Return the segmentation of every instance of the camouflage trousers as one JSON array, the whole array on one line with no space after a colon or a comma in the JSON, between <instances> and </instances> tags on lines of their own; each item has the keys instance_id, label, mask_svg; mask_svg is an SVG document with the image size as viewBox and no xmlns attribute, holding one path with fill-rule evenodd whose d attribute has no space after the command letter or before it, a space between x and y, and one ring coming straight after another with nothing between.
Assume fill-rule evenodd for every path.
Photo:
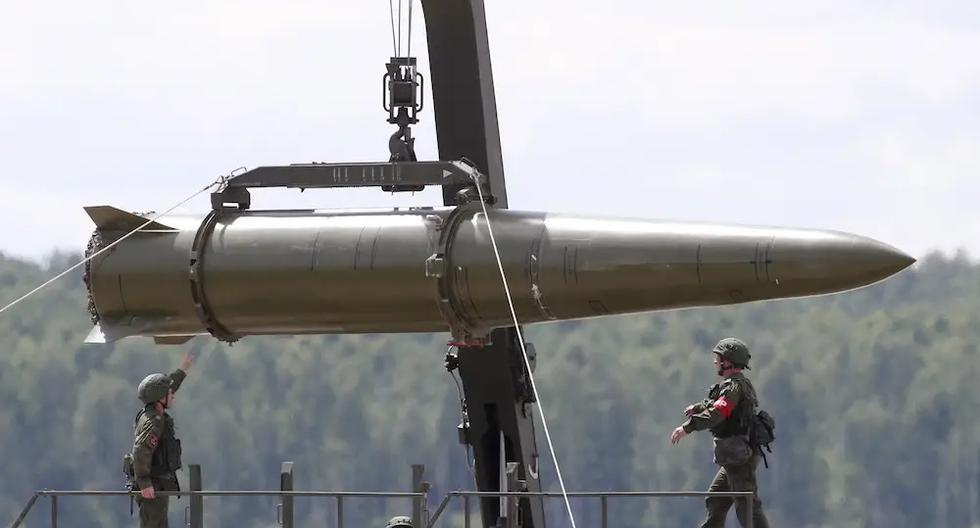
<instances>
[{"instance_id":1,"label":"camouflage trousers","mask_svg":"<svg viewBox=\"0 0 980 528\"><path fill-rule=\"evenodd\" d=\"M152 500L144 499L139 499L139 528L168 528L168 514L169 496L163 496Z\"/></svg>"},{"instance_id":2,"label":"camouflage trousers","mask_svg":"<svg viewBox=\"0 0 980 528\"><path fill-rule=\"evenodd\" d=\"M753 508L752 523L753 528L769 528L768 521L764 513L758 494L758 490L755 472L760 457L756 454L745 464L721 467L708 489L709 492L735 491L753 491L752 504ZM706 499L707 516L700 528L723 528L728 513L734 501L737 517L741 526L747 526L748 505L746 498L720 497L710 497Z\"/></svg>"}]
</instances>

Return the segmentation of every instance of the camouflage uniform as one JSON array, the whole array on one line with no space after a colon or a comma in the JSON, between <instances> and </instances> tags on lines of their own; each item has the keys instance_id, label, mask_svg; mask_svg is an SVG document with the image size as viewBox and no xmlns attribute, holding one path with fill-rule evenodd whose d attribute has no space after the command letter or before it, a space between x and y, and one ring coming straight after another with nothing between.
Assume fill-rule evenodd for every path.
<instances>
[{"instance_id":1,"label":"camouflage uniform","mask_svg":"<svg viewBox=\"0 0 980 528\"><path fill-rule=\"evenodd\" d=\"M682 427L686 433L708 429L715 438L715 462L721 466L708 491L753 491L753 528L768 528L768 523L759 498L755 473L759 460L759 453L748 446L746 425L758 401L755 390L751 383L742 373L738 372L713 387L708 398L694 405L693 413ZM706 499L707 516L701 528L720 528L724 526L726 517L734 499L730 497L710 497ZM746 526L747 504L743 498L736 502L736 513L741 525Z\"/></svg>"},{"instance_id":2,"label":"camouflage uniform","mask_svg":"<svg viewBox=\"0 0 980 528\"><path fill-rule=\"evenodd\" d=\"M138 490L152 486L156 492L171 491L180 491L176 471L181 465L180 457L181 453L180 441L176 438L173 418L165 412L159 413L153 403L148 403L137 416L135 427L135 438L132 455L135 480ZM139 498L140 528L168 528L167 520L169 497L164 496L153 499ZM176 392L186 377L185 373L179 369L169 375L170 390Z\"/></svg>"}]
</instances>

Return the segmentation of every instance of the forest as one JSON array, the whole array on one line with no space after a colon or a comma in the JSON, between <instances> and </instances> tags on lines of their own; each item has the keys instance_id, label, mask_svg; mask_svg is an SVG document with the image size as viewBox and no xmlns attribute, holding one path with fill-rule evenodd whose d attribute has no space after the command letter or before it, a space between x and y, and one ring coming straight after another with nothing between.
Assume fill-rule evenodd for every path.
<instances>
[{"instance_id":1,"label":"forest","mask_svg":"<svg viewBox=\"0 0 980 528\"><path fill-rule=\"evenodd\" d=\"M754 358L749 372L764 408L776 418L776 437L768 469L758 469L762 498L773 526L812 527L980 527L980 265L966 256L934 254L921 259L913 268L874 286L834 296L526 326L527 339L537 348L536 379L564 478L570 490L704 490L714 473L710 435L699 432L672 447L669 432L682 422L684 405L701 399L716 378L709 348L721 337L737 336L748 342ZM70 275L0 316L0 525L9 525L36 489L122 489L121 458L132 446L137 384L147 373L173 371L185 349L201 352L172 410L183 445L186 483L186 464L201 464L206 489L249 490L278 488L281 461L295 461L296 489L408 491L413 463L425 464L435 501L451 490L474 489L466 452L455 434L461 411L455 383L442 366L448 334L314 336L247 338L231 346L201 336L182 346L159 346L147 339L129 339L107 345L82 345L90 326L81 274ZM611 526L696 526L704 512L701 499L628 499L609 502ZM0 306L5 304L81 258L71 254L55 254L43 265L0 255ZM124 498L68 498L61 501L61 526L135 526ZM206 499L208 526L275 526L277 499ZM346 505L347 526L382 527L389 516L411 512L407 500L362 500ZM333 526L333 501L298 500L297 526ZM543 482L549 490L559 489L542 432L537 428ZM573 501L578 526L599 526L596 502ZM559 501L548 501L549 527L568 526ZM187 497L171 503L171 526L181 526ZM26 525L48 526L46 503L40 502ZM458 507L443 526L461 526Z\"/></svg>"}]
</instances>

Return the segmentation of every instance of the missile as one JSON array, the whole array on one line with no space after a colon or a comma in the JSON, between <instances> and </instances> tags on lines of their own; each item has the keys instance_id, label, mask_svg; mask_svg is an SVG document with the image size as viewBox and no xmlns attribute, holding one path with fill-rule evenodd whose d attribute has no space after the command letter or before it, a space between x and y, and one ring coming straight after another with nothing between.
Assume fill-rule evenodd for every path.
<instances>
[{"instance_id":1,"label":"missile","mask_svg":"<svg viewBox=\"0 0 980 528\"><path fill-rule=\"evenodd\" d=\"M477 203L457 207L380 210L271 210L215 211L205 216L162 217L90 261L85 275L94 327L85 342L109 342L129 336L152 336L160 343L181 343L199 334L231 342L248 335L419 332L451 331L455 339L472 343L496 328L513 325L487 225L489 215L518 320L523 324L826 294L862 287L891 276L915 262L908 254L873 239L836 231L591 217L497 209L484 213ZM144 217L107 206L85 208L97 227L89 246L90 255L148 221Z\"/></svg>"}]
</instances>

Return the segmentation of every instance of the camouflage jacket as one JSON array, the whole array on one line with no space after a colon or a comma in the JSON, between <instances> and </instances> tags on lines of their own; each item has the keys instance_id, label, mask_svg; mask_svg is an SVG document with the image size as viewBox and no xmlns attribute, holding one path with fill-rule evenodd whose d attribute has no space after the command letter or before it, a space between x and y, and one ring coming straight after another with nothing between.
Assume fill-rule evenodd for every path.
<instances>
[{"instance_id":1,"label":"camouflage jacket","mask_svg":"<svg viewBox=\"0 0 980 528\"><path fill-rule=\"evenodd\" d=\"M176 438L173 419L165 412L159 413L153 404L149 404L138 414L135 425L133 452L133 471L137 486L142 489L152 486L159 491L178 491L175 471L180 465L180 443ZM179 369L170 374L171 390L176 392L186 377L185 373Z\"/></svg>"},{"instance_id":2,"label":"camouflage jacket","mask_svg":"<svg viewBox=\"0 0 980 528\"><path fill-rule=\"evenodd\" d=\"M686 433L709 429L717 437L729 436L733 434L745 434L747 426L747 419L757 404L757 397L756 392L750 381L740 371L727 378L709 391L709 398L694 404L694 412L682 426Z\"/></svg>"}]
</instances>

